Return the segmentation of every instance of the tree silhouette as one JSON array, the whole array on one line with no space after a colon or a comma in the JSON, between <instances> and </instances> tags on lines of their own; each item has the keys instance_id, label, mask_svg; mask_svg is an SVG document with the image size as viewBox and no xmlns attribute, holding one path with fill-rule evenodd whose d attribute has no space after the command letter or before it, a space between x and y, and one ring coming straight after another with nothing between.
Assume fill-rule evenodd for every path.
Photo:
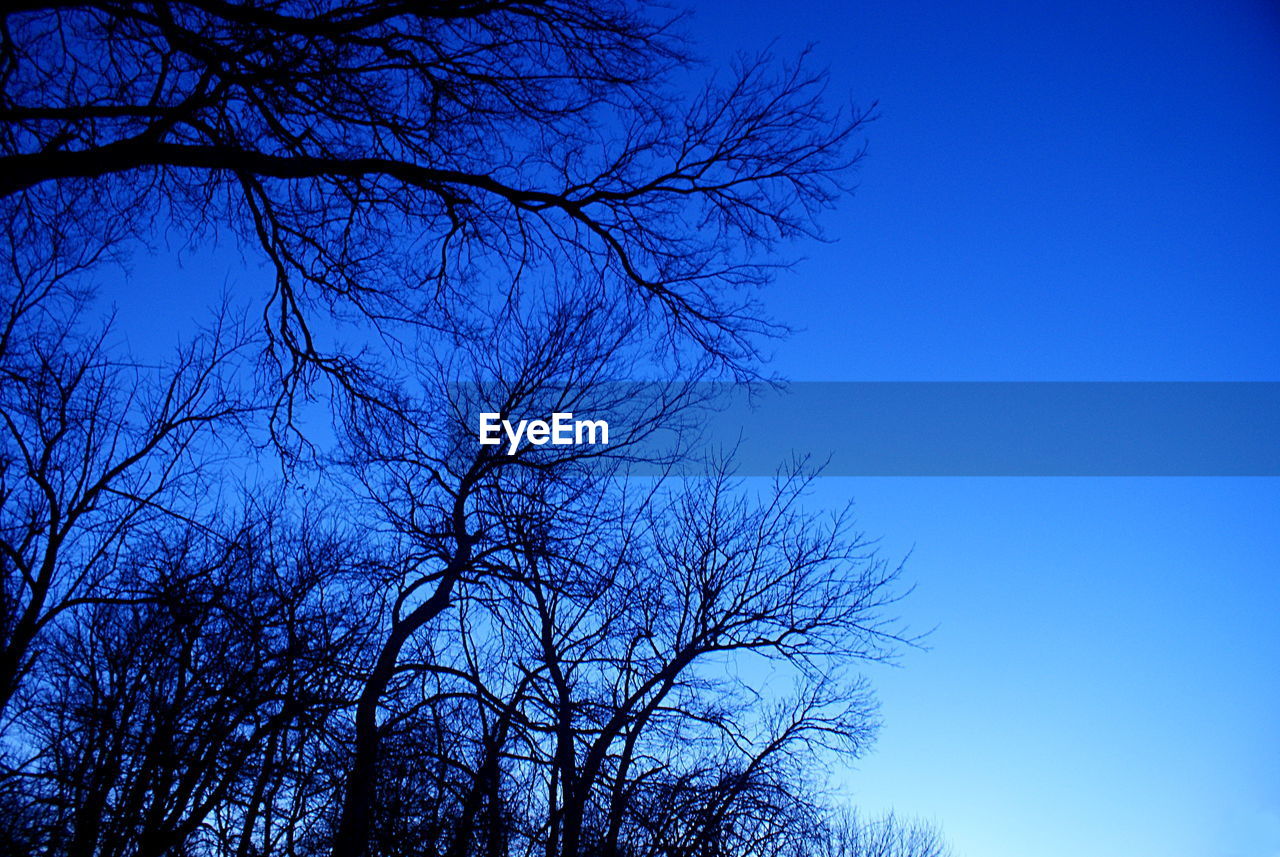
<instances>
[{"instance_id":1,"label":"tree silhouette","mask_svg":"<svg viewBox=\"0 0 1280 857\"><path fill-rule=\"evenodd\" d=\"M515 0L404 3L186 0L179 2L15 3L0 12L0 209L5 221L4 326L0 333L0 832L11 852L92 857L382 855L804 855L835 842L818 783L822 760L860 753L875 733L874 705L857 665L888 659L909 637L887 611L901 593L895 568L877 557L846 519L806 508L810 472L800 462L764 488L733 479L731 465L710 460L701 479L634 474L688 460L710 380L758 378L760 344L776 331L750 297L784 261L784 242L818 235L815 217L845 189L863 113L831 111L809 63L750 57L703 84L675 16L641 3ZM93 276L158 236L197 241L226 234L270 265L267 288L235 294L162 365L141 363L98 317ZM572 411L611 423L608 446L485 446L475 437L479 412L534 418ZM318 430L304 413L317 400L333 414L332 431ZM233 306L248 302L263 321L247 325Z\"/></svg>"},{"instance_id":2,"label":"tree silhouette","mask_svg":"<svg viewBox=\"0 0 1280 857\"><path fill-rule=\"evenodd\" d=\"M846 811L829 820L824 826L816 847L811 853L818 857L948 857L951 853L936 828L922 822L902 819L892 812L878 817L864 818L851 811Z\"/></svg>"},{"instance_id":3,"label":"tree silhouette","mask_svg":"<svg viewBox=\"0 0 1280 857\"><path fill-rule=\"evenodd\" d=\"M372 396L368 366L327 346L314 314L328 309L384 329L404 324L454 330L478 290L504 295L549 266L569 266L596 280L600 288L742 371L749 370L757 335L765 329L743 289L766 280L777 261L766 253L779 239L815 234L814 213L834 199L857 153L847 143L865 115L835 116L822 106L823 75L760 57L739 62L728 77L681 96L690 60L672 19L640 4L575 0L435 3L273 2L242 4L218 2L15 4L4 15L7 38L0 42L1 117L7 125L0 154L0 195L12 196L53 186L70 195L93 189L86 203L142 216L161 209L185 228L230 228L259 247L276 271L264 318L285 391L322 373L356 399Z\"/></svg>"},{"instance_id":4,"label":"tree silhouette","mask_svg":"<svg viewBox=\"0 0 1280 857\"><path fill-rule=\"evenodd\" d=\"M238 331L222 323L181 350L165 374L149 373L107 354L104 332L82 333L75 324L80 302L68 297L30 297L20 288L9 308L0 367L5 383L0 392L4 435L0 455L0 668L0 711L5 707L30 669L40 633L66 611L105 598L129 597L112 588L120 551L136 529L158 515L164 515L200 482L200 458L213 453L201 438L216 427L228 432L249 415L253 406L234 388L234 362L245 341Z\"/></svg>"}]
</instances>

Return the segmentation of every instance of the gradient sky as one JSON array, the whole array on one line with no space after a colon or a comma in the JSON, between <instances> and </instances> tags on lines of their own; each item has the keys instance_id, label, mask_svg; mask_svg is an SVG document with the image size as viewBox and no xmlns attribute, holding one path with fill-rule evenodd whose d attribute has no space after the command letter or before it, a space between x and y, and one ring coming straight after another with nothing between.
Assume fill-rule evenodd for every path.
<instances>
[{"instance_id":1,"label":"gradient sky","mask_svg":"<svg viewBox=\"0 0 1280 857\"><path fill-rule=\"evenodd\" d=\"M779 348L776 369L791 378L821 380L1280 380L1280 6L1260 2L1082 3L738 2L700 4L693 26L703 45L755 48L776 41L780 53L812 41L836 91L880 105L856 197L827 222L835 244L819 248L769 296L772 312L805 330ZM903 612L917 626L937 625L929 652L908 654L903 669L873 672L883 701L884 731L874 754L837 780L862 806L924 815L942 825L960 857L1274 857L1280 850L1280 479L877 478L824 480L822 495L857 498L862 526L894 557L912 551L907 575L920 585Z\"/></svg>"},{"instance_id":2,"label":"gradient sky","mask_svg":"<svg viewBox=\"0 0 1280 857\"><path fill-rule=\"evenodd\" d=\"M767 295L770 311L803 330L778 348L775 370L801 380L1280 380L1280 6L1261 2L1074 3L1070 4L706 0L689 23L699 47L713 59L775 43L781 54L815 41L815 59L831 68L833 90L863 105L880 101L857 196L826 221L834 244L805 248L809 258ZM875 753L835 781L863 807L921 815L939 822L962 857L1277 857L1280 843L1280 479L830 478L822 482L818 501L856 497L863 527L892 558L911 552L907 575L920 586L902 611L916 627L937 626L928 651L908 653L900 670L874 670L886 724ZM221 254L219 265L192 263L179 272L165 257L136 260L131 290L117 294L123 317L145 317L151 329L170 332L223 285L256 275Z\"/></svg>"}]
</instances>

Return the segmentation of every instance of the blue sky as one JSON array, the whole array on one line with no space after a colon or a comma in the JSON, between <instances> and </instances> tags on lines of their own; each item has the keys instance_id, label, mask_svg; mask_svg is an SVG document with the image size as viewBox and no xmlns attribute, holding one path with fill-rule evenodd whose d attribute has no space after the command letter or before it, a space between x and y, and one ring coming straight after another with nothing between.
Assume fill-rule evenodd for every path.
<instances>
[{"instance_id":1,"label":"blue sky","mask_svg":"<svg viewBox=\"0 0 1280 857\"><path fill-rule=\"evenodd\" d=\"M700 4L693 29L715 51L777 43L780 53L816 41L816 59L831 68L833 90L880 104L856 198L827 221L834 244L818 248L768 296L772 312L804 330L779 348L775 368L791 378L818 380L1279 380L1280 363L1280 6L1259 2L1083 3L1065 4L874 2L745 2ZM875 753L837 782L863 806L920 814L940 822L961 857L1276 857L1280 845L1280 479L879 478L824 480L821 495L857 498L862 526L893 556L913 551L907 572L920 586L904 610L913 623L938 626L929 650L873 675L883 700L885 728Z\"/></svg>"},{"instance_id":2,"label":"blue sky","mask_svg":"<svg viewBox=\"0 0 1280 857\"><path fill-rule=\"evenodd\" d=\"M759 46L777 40L779 54L815 40L817 61L832 68L832 89L865 104L878 99L881 117L870 129L858 196L827 223L836 245L804 249L810 260L772 294L774 311L808 329L781 352L781 368L804 379L935 380L1275 380L1280 366L1280 338L1275 333L1280 265L1280 8L1260 3L966 4L904 2L788 3L785 17L771 3L701 4L695 19L700 45Z\"/></svg>"},{"instance_id":3,"label":"blue sky","mask_svg":"<svg viewBox=\"0 0 1280 857\"><path fill-rule=\"evenodd\" d=\"M1280 492L1274 479L991 478L830 479L822 490L857 497L861 525L894 557L913 549L906 569L919 587L902 609L913 623L937 622L928 652L906 655L902 669L872 673L883 703L884 727L876 751L840 782L861 806L921 814L942 824L960 856L1271 857L1280 852L1280 736L1280 704L1274 665L1280 655L1280 632L1277 628Z\"/></svg>"},{"instance_id":4,"label":"blue sky","mask_svg":"<svg viewBox=\"0 0 1280 857\"><path fill-rule=\"evenodd\" d=\"M706 0L690 23L699 48L713 59L774 43L781 55L815 41L815 60L830 67L833 92L880 105L856 197L826 220L834 244L804 248L809 258L765 296L772 314L802 329L778 349L774 369L800 380L1280 380L1280 6L1261 2L1074 3L1070 4ZM875 671L886 726L875 752L836 784L868 810L892 808L938 821L962 857L1277 857L1280 843L1280 479L833 478L822 481L818 501L856 497L862 525L892 557L912 552L907 575L920 585L903 612L918 627L937 625L929 652L909 653L900 669ZM182 328L194 292L167 287L177 277L208 302L219 288L260 276L224 254L177 271L164 255L136 260L130 293L119 294L122 316L145 316L155 330Z\"/></svg>"}]
</instances>

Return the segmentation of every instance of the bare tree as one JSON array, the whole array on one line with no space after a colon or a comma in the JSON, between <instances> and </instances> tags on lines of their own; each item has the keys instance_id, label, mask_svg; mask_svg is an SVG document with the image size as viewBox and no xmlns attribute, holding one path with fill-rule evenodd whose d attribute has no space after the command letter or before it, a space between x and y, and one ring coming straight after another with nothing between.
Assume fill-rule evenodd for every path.
<instances>
[{"instance_id":1,"label":"bare tree","mask_svg":"<svg viewBox=\"0 0 1280 857\"><path fill-rule=\"evenodd\" d=\"M875 732L874 707L853 663L886 659L903 640L884 611L895 598L896 569L875 558L839 517L826 522L801 508L807 479L793 474L756 499L726 475L679 486L660 481L645 488L560 492L545 470L515 466L520 490L498 495L498 504L516 513L482 518L488 525L474 546L484 573L462 573L450 584L454 610L434 613L394 670L401 678L380 688L386 719L376 732L404 755L374 754L363 834L370 843L391 842L446 854L517 853L530 855L771 853L812 833L819 813L813 775L825 751L858 753ZM432 819L409 834L405 819Z\"/></svg>"},{"instance_id":2,"label":"bare tree","mask_svg":"<svg viewBox=\"0 0 1280 857\"><path fill-rule=\"evenodd\" d=\"M422 385L427 391L416 412L407 401L375 421L359 423L348 436L346 468L357 476L377 514L400 539L400 578L389 582L393 596L384 642L357 701L355 716L356 741L335 852L358 853L369 836L382 729L377 717L401 667L400 658L417 633L429 629L445 610L466 597L463 588L507 577L520 556L532 549L547 551L557 542L572 544L611 519L609 484L620 466L660 427L679 426L682 411L699 399L692 381L668 385L657 395L638 395L644 384L600 381L619 376L643 338L637 325L607 307L588 291L578 290L508 320L505 337L456 347L428 368ZM619 426L607 447L537 447L526 444L515 452L478 444L475 431L477 413L492 407L506 415L548 416L555 412L583 411Z\"/></svg>"},{"instance_id":3,"label":"bare tree","mask_svg":"<svg viewBox=\"0 0 1280 857\"><path fill-rule=\"evenodd\" d=\"M275 283L264 316L287 389L321 372L357 399L371 397L374 378L353 356L326 346L315 308L370 322L390 336L398 323L458 330L463 309L479 294L505 294L563 263L590 274L603 291L747 372L757 336L769 328L752 309L748 287L766 280L779 261L767 253L780 239L816 234L813 213L833 201L856 154L847 143L865 115L838 116L822 106L823 75L760 56L689 96L686 81L692 62L669 13L637 3L528 0L424 3L287 0L247 4L185 0L181 2L18 3L7 6L0 49L0 196L20 199L34 189L92 181L95 201L125 198L130 210L166 211L185 229L228 224L261 249L275 266Z\"/></svg>"},{"instance_id":4,"label":"bare tree","mask_svg":"<svg viewBox=\"0 0 1280 857\"><path fill-rule=\"evenodd\" d=\"M951 852L936 827L920 821L904 819L891 812L878 817L864 818L855 811L847 810L828 821L816 848L806 853L821 857L949 857Z\"/></svg>"},{"instance_id":5,"label":"bare tree","mask_svg":"<svg viewBox=\"0 0 1280 857\"><path fill-rule=\"evenodd\" d=\"M617 853L714 853L713 843L731 853L769 853L767 828L794 817L809 796L805 778L822 747L856 753L871 737L875 719L862 682L843 673L853 662L887 657L895 637L880 612L892 599L893 568L866 556L838 519L827 529L797 508L805 480L787 477L756 501L721 475L648 498L640 523L626 522L626 542L607 566L609 578L585 599L566 596L553 581L529 573L548 680L540 685L549 715L548 854ZM744 846L754 836L763 839L758 851Z\"/></svg>"},{"instance_id":6,"label":"bare tree","mask_svg":"<svg viewBox=\"0 0 1280 857\"><path fill-rule=\"evenodd\" d=\"M219 853L248 855L280 833L275 813L288 810L289 791L308 787L302 743L322 737L346 704L347 686L335 666L358 651L367 632L360 607L359 555L341 534L317 532L314 524L287 525L269 510L252 507L226 534L170 525L132 541L126 558L127 581L137 598L94 602L52 636L38 682L24 696L30 710L18 746L42 750L10 774L29 783L26 792L39 813L33 826L39 849L51 854L156 857L204 840Z\"/></svg>"},{"instance_id":7,"label":"bare tree","mask_svg":"<svg viewBox=\"0 0 1280 857\"><path fill-rule=\"evenodd\" d=\"M0 805L23 807L4 822L22 847L60 857L506 855L547 857L807 854L835 842L819 789L824 761L861 752L875 734L875 706L857 666L887 659L909 638L887 611L899 595L897 569L875 556L846 519L807 511L802 467L758 492L715 466L704 480L634 476L632 465L667 466L687 455L708 378L757 377L760 339L779 331L760 316L750 293L780 265L783 241L818 235L815 216L844 190L863 113L828 110L822 75L799 62L750 57L703 84L675 18L655 4L574 0L288 0L87 3L12 3L0 15L0 211L6 226L0 404L0 705L4 718ZM190 239L229 231L270 265L259 338L223 316L165 367L140 367L92 319L92 274L154 235L155 228ZM481 410L521 419L584 412L615 427L608 446L482 446L475 436ZM334 413L337 442L327 447L304 429L297 408L315 395Z\"/></svg>"},{"instance_id":8,"label":"bare tree","mask_svg":"<svg viewBox=\"0 0 1280 857\"><path fill-rule=\"evenodd\" d=\"M225 319L180 351L173 366L155 372L112 354L106 343L108 329L86 331L77 318L80 301L69 295L42 302L20 290L7 309L5 346L0 358L0 502L0 712L32 665L39 636L60 614L96 600L130 597L113 585L119 551L131 529L157 516L181 515L190 510L201 459L217 451L202 440L216 430L232 432L253 409L233 379L236 357L248 340Z\"/></svg>"}]
</instances>

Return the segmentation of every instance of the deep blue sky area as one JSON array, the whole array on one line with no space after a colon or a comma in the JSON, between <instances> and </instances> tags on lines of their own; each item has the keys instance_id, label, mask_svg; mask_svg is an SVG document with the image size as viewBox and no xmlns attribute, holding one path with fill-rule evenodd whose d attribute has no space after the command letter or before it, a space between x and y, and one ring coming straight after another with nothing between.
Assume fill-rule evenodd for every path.
<instances>
[{"instance_id":1,"label":"deep blue sky area","mask_svg":"<svg viewBox=\"0 0 1280 857\"><path fill-rule=\"evenodd\" d=\"M775 369L793 379L822 380L1280 380L1280 5L1260 2L1074 3L766 2L700 3L692 27L713 56L774 43L780 54L814 41L816 61L831 68L831 86L863 105L880 102L856 196L826 222L834 243L817 249L767 297L773 313L803 330L778 348ZM929 652L908 654L901 669L873 673L883 701L884 729L874 754L835 780L863 806L924 815L942 824L960 857L1276 857L1280 843L1280 479L877 478L823 480L819 500L856 497L862 525L892 557L912 551L906 574L919 585L902 612L917 625L937 625Z\"/></svg>"},{"instance_id":2,"label":"deep blue sky area","mask_svg":"<svg viewBox=\"0 0 1280 857\"><path fill-rule=\"evenodd\" d=\"M814 42L814 61L831 69L831 92L864 106L879 101L856 194L825 220L831 244L803 247L807 259L764 296L770 313L800 330L777 348L774 370L797 380L1280 381L1280 4L1263 2L967 3L725 0L699 3L688 25L697 50L718 63L735 51L773 47L782 56ZM961 857L1277 857L1280 853L1280 478L829 478L821 481L815 503L856 498L862 526L892 559L910 553L905 574L919 586L900 610L917 629L936 626L927 651L906 653L900 669L873 669L886 724L874 752L851 769L834 771L833 786L873 812L889 808L938 821ZM136 260L129 289L118 293L121 314L167 336L221 288L266 276L220 250L179 270L164 254Z\"/></svg>"},{"instance_id":3,"label":"deep blue sky area","mask_svg":"<svg viewBox=\"0 0 1280 857\"><path fill-rule=\"evenodd\" d=\"M814 41L816 62L830 67L832 89L863 105L878 100L880 119L867 129L869 152L860 172L858 197L827 222L834 246L804 249L811 260L772 295L774 311L808 331L781 352L784 371L810 380L1274 380L1280 371L1280 117L1280 4L1256 2L1086 3L794 2L748 2L700 4L694 20L699 43L731 49L775 45L781 55Z\"/></svg>"}]
</instances>

